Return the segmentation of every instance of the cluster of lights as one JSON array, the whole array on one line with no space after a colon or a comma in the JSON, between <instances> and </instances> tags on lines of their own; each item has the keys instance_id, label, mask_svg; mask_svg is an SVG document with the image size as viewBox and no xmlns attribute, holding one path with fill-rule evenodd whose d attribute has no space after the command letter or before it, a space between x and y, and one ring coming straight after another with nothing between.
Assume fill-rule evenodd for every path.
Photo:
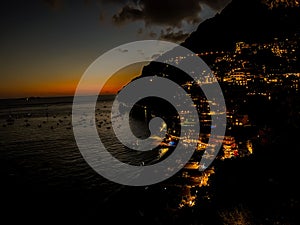
<instances>
[{"instance_id":1,"label":"cluster of lights","mask_svg":"<svg viewBox=\"0 0 300 225\"><path fill-rule=\"evenodd\" d=\"M292 7L298 7L300 6L299 1L300 0L263 0L263 3L267 5L270 9L281 7L287 7L285 8Z\"/></svg>"}]
</instances>

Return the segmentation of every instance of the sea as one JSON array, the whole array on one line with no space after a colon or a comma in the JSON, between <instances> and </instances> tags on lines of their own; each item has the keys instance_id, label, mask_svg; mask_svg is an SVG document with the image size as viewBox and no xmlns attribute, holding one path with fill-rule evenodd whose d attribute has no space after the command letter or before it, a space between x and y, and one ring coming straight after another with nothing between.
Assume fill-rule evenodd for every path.
<instances>
[{"instance_id":1,"label":"sea","mask_svg":"<svg viewBox=\"0 0 300 225\"><path fill-rule=\"evenodd\" d=\"M175 213L179 208L183 197L187 191L182 185L174 185L170 182L148 186L138 187L125 186L109 181L94 171L83 158L76 144L72 126L72 109L73 97L55 97L47 98L31 97L33 98L5 99L0 100L0 162L1 188L6 209L4 214L12 221L17 220L36 222L41 218L49 218L42 222L56 223L85 224L98 223L102 224L113 223L120 219L129 224L154 224L173 221ZM116 140L110 123L111 109L115 96L106 95L98 98L95 112L97 129L101 140L119 160L137 165L146 162L155 162L158 156L156 152L149 154L129 154L126 148ZM139 121L136 121L134 129L139 129Z\"/></svg>"},{"instance_id":2,"label":"sea","mask_svg":"<svg viewBox=\"0 0 300 225\"><path fill-rule=\"evenodd\" d=\"M54 97L44 98L35 97L31 98L9 99L0 99L0 189L1 197L0 224L115 224L119 223L130 224L172 224L176 225L217 224L237 224L237 218L245 224L281 224L287 222L294 225L295 205L300 204L293 194L287 195L296 191L295 186L286 186L287 173L282 173L278 163L282 157L275 155L274 166L270 157L270 152L275 152L274 148L256 146L255 153L250 157L221 161L216 163L204 173L198 173L191 175L180 173L181 178L175 177L160 183L147 186L135 187L118 184L108 180L93 170L83 158L78 148L74 137L72 125L72 109L73 97ZM115 139L110 122L111 109L115 96L106 95L98 98L95 110L97 130L102 141L119 160L137 165L142 162L155 163L157 159L157 152L146 154L128 153L127 149ZM139 129L139 121L137 121L133 129ZM290 189L281 197L280 193ZM277 150L281 151L280 144Z\"/></svg>"}]
</instances>

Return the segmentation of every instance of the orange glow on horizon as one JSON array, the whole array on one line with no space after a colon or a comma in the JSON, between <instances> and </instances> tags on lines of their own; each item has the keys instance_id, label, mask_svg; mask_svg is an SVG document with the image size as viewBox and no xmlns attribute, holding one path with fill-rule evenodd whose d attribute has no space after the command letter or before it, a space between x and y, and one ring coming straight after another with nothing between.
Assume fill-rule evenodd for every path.
<instances>
[{"instance_id":1,"label":"orange glow on horizon","mask_svg":"<svg viewBox=\"0 0 300 225\"><path fill-rule=\"evenodd\" d=\"M128 83L134 78L140 75L143 67L146 63L137 63L126 67L120 70L111 76L110 78L105 84L100 93L101 94L115 94L120 90Z\"/></svg>"},{"instance_id":2,"label":"orange glow on horizon","mask_svg":"<svg viewBox=\"0 0 300 225\"><path fill-rule=\"evenodd\" d=\"M14 82L14 85L1 84L0 93L0 98L12 98L35 97L74 96L78 83L80 79L80 76L61 76L60 80L55 79L50 76L46 76L43 80L39 80L19 82ZM139 76L143 67L146 63L138 63L126 67L113 74L105 84L100 93L101 94L115 94L125 85L131 81L135 77ZM91 90L86 90L85 93L87 95L98 85L94 84Z\"/></svg>"}]
</instances>

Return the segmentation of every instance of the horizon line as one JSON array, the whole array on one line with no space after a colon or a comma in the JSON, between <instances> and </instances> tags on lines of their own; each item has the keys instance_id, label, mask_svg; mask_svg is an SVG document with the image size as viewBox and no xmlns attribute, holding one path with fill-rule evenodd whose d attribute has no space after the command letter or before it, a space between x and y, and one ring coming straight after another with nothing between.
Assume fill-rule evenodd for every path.
<instances>
[{"instance_id":1,"label":"horizon line","mask_svg":"<svg viewBox=\"0 0 300 225\"><path fill-rule=\"evenodd\" d=\"M51 96L38 96L16 97L0 97L0 100L9 100L16 99L14 100L25 99L40 99L45 98L43 99L48 98L64 98L73 97L76 95L60 95L54 96L55 95ZM104 94L100 94L97 96L114 96L118 94L116 93L106 93L108 94L102 93ZM94 96L96 95L80 95L82 96L78 96L81 97Z\"/></svg>"}]
</instances>

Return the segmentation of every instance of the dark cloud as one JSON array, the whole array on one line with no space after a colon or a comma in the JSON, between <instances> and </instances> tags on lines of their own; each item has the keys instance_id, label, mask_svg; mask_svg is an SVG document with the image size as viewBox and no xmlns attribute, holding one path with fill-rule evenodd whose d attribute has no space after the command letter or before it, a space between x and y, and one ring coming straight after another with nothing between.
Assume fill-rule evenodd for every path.
<instances>
[{"instance_id":1,"label":"dark cloud","mask_svg":"<svg viewBox=\"0 0 300 225\"><path fill-rule=\"evenodd\" d=\"M156 36L158 35L154 32L150 32L149 35L149 37L154 38L158 37Z\"/></svg>"},{"instance_id":2,"label":"dark cloud","mask_svg":"<svg viewBox=\"0 0 300 225\"><path fill-rule=\"evenodd\" d=\"M133 21L142 19L144 16L142 11L136 8L134 8L128 5L125 5L118 14L115 14L112 19L114 23L120 25L129 21Z\"/></svg>"},{"instance_id":3,"label":"dark cloud","mask_svg":"<svg viewBox=\"0 0 300 225\"><path fill-rule=\"evenodd\" d=\"M147 25L170 25L180 27L182 23L182 21L186 21L190 23L194 23L198 20L199 16L199 12L201 11L201 7L198 0L188 0L190 1L182 0L142 0L138 1L131 1L122 8L119 13L118 13L113 16L113 20L116 24L120 24L136 20L144 20Z\"/></svg>"},{"instance_id":4,"label":"dark cloud","mask_svg":"<svg viewBox=\"0 0 300 225\"><path fill-rule=\"evenodd\" d=\"M183 40L188 36L187 30L191 28L185 29L188 27L193 27L201 22L201 16L202 4L206 4L216 12L224 8L232 0L83 0L87 5L94 1L100 3L107 5L113 4L117 7L121 7L119 11L112 16L113 24L120 25L139 20L144 22L148 30L147 35L152 38L159 38L164 40L168 40L176 42L179 42ZM62 8L64 0L43 0L50 8L56 10ZM162 28L161 32L153 31L157 25ZM100 12L99 20L104 21L104 16L103 12ZM145 31L141 28L137 32L140 36Z\"/></svg>"},{"instance_id":5,"label":"dark cloud","mask_svg":"<svg viewBox=\"0 0 300 225\"><path fill-rule=\"evenodd\" d=\"M231 2L231 0L201 0L201 2L205 4L218 11L222 10L227 4Z\"/></svg>"},{"instance_id":6,"label":"dark cloud","mask_svg":"<svg viewBox=\"0 0 300 225\"><path fill-rule=\"evenodd\" d=\"M128 0L119 13L118 13L113 16L113 21L117 24L121 24L132 21L137 20L144 20L146 25L146 26L157 25L179 27L181 27L183 22L187 22L189 24L198 24L200 21L201 3L203 3L218 11L226 6L231 0ZM124 3L124 1L120 0L115 0L114 2Z\"/></svg>"},{"instance_id":7,"label":"dark cloud","mask_svg":"<svg viewBox=\"0 0 300 225\"><path fill-rule=\"evenodd\" d=\"M180 27L183 20L190 22L194 21L195 19L199 18L199 12L201 11L201 7L198 0L188 0L190 1L182 0L162 0L164 1L158 0L143 0L139 2L144 14L146 24L150 25L154 24L161 25L168 25Z\"/></svg>"},{"instance_id":8,"label":"dark cloud","mask_svg":"<svg viewBox=\"0 0 300 225\"><path fill-rule=\"evenodd\" d=\"M184 33L183 31L179 31L175 32L176 31L172 31L169 29L165 30L167 31L162 30L160 35L160 39L174 42L181 42L185 40L189 35L189 33Z\"/></svg>"}]
</instances>

